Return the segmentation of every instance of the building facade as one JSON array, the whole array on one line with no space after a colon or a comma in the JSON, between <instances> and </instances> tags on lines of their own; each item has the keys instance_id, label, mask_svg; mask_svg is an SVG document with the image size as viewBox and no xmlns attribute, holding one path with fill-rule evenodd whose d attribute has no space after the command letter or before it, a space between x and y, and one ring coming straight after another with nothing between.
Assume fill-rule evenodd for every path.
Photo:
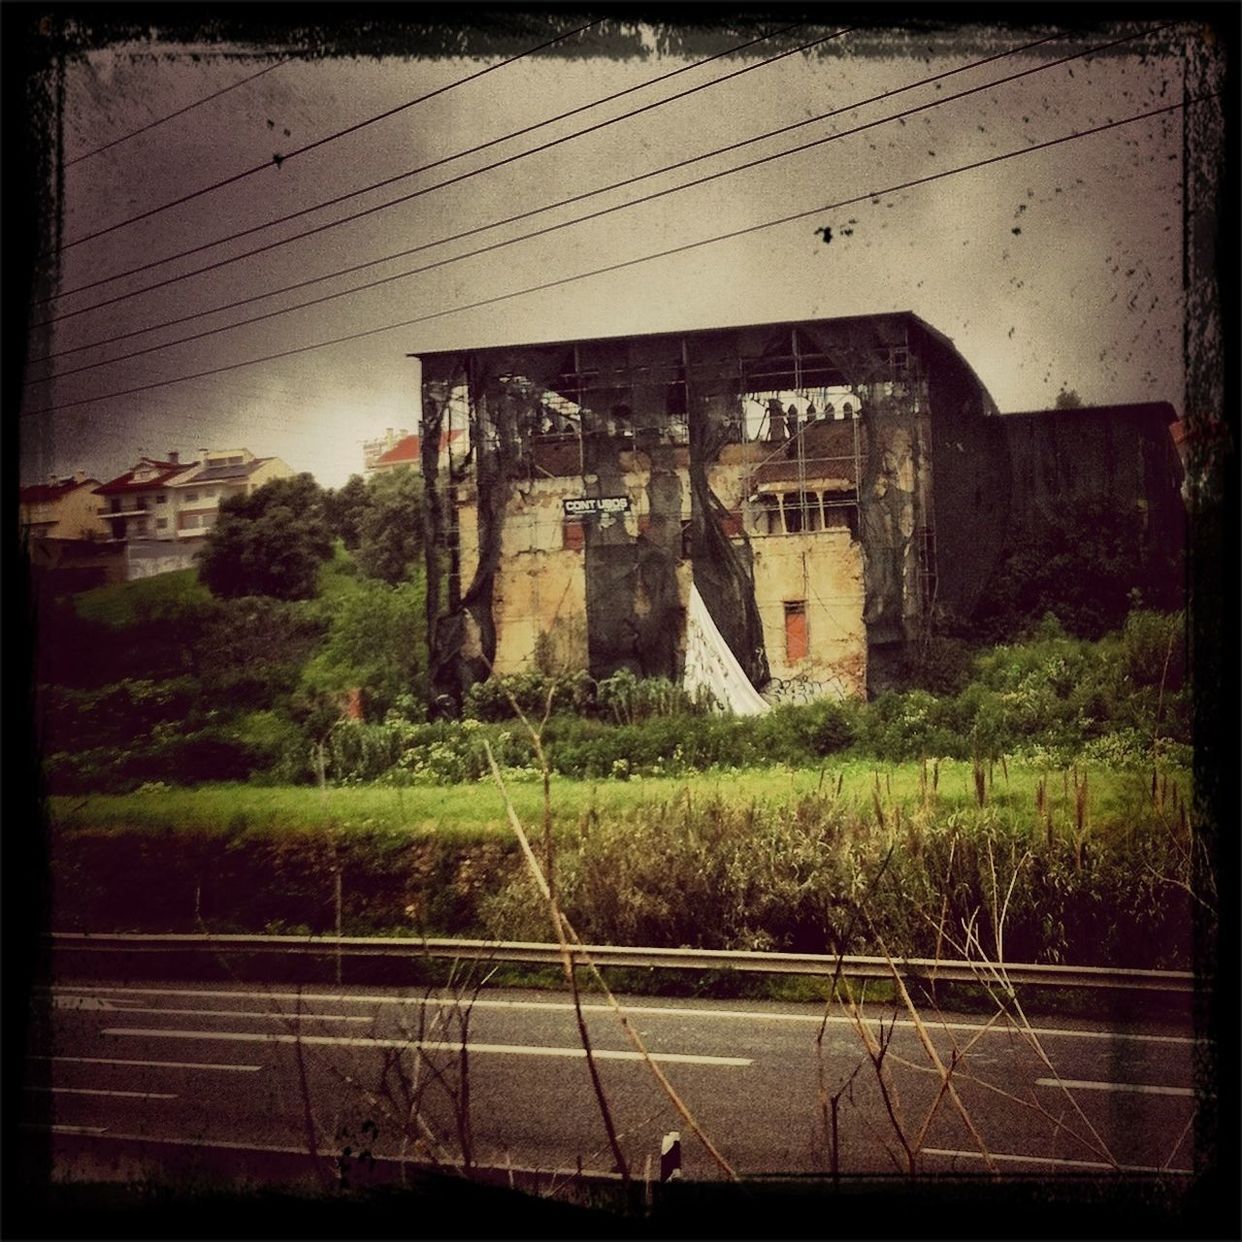
<instances>
[{"instance_id":1,"label":"building facade","mask_svg":"<svg viewBox=\"0 0 1242 1242\"><path fill-rule=\"evenodd\" d=\"M23 533L32 539L49 538L65 540L106 539L110 534L109 526L100 516L98 499L95 493L100 481L89 477L82 471L66 478L52 477L47 483L22 487L19 491L20 521Z\"/></svg>"},{"instance_id":2,"label":"building facade","mask_svg":"<svg viewBox=\"0 0 1242 1242\"><path fill-rule=\"evenodd\" d=\"M384 442L370 442L363 447L367 474L382 473L404 468L418 471L422 469L422 444L420 436L403 432L400 436L395 438L389 435L387 444L377 452L371 451ZM457 428L443 428L440 435L440 445L437 463L440 468L447 467L451 446L461 442L463 432Z\"/></svg>"},{"instance_id":3,"label":"building facade","mask_svg":"<svg viewBox=\"0 0 1242 1242\"><path fill-rule=\"evenodd\" d=\"M856 695L882 688L936 616L970 617L1012 530L1065 488L1087 488L1168 517L1180 480L1166 406L1001 416L982 383L948 338L910 312L423 355L423 435L438 436L460 410L470 431L442 462L422 453L429 527L429 595L444 602L430 638L436 692L457 700L472 681L536 665L606 676L620 668L677 679L702 666L704 645L735 660L738 675L768 701ZM1101 459L1095 471L1059 477L1026 439L1028 425L1048 429L1055 443L1085 428ZM1080 416L1061 430L1060 414Z\"/></svg>"},{"instance_id":4,"label":"building facade","mask_svg":"<svg viewBox=\"0 0 1242 1242\"><path fill-rule=\"evenodd\" d=\"M293 476L294 471L282 460L275 457L257 457L246 448L221 450L201 450L197 462L170 481L169 490L172 507L170 514L172 537L180 541L201 540L215 524L221 503L232 496L249 495L271 479Z\"/></svg>"},{"instance_id":5,"label":"building facade","mask_svg":"<svg viewBox=\"0 0 1242 1242\"><path fill-rule=\"evenodd\" d=\"M189 462L182 462L178 452L170 452L166 459L141 458L132 469L95 489L100 502L100 516L113 540L126 541L127 578L139 578L192 567L203 538L215 524L221 502L232 495L248 495L270 479L291 476L294 471L278 457L257 457L245 448L224 450L203 449Z\"/></svg>"}]
</instances>

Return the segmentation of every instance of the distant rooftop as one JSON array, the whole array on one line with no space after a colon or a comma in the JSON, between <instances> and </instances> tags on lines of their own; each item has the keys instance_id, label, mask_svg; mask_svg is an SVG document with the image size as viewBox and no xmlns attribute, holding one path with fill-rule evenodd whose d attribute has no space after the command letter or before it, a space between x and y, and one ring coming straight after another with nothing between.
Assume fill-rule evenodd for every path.
<instances>
[{"instance_id":1,"label":"distant rooftop","mask_svg":"<svg viewBox=\"0 0 1242 1242\"><path fill-rule=\"evenodd\" d=\"M178 481L179 487L209 482L245 478L254 472L257 468L273 459L269 457L254 458L247 462L211 466L198 471L190 477Z\"/></svg>"},{"instance_id":2,"label":"distant rooftop","mask_svg":"<svg viewBox=\"0 0 1242 1242\"><path fill-rule=\"evenodd\" d=\"M92 485L98 486L99 481L92 478L77 479L70 477L52 482L19 487L19 503L24 504L34 504L54 502L79 487Z\"/></svg>"}]
</instances>

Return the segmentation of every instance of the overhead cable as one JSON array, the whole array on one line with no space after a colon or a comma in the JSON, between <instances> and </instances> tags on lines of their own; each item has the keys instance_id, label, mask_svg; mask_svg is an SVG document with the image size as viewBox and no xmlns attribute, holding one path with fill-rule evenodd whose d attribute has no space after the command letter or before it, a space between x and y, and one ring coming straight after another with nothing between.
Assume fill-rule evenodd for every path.
<instances>
[{"instance_id":1,"label":"overhead cable","mask_svg":"<svg viewBox=\"0 0 1242 1242\"><path fill-rule=\"evenodd\" d=\"M174 111L158 118L132 131L63 162L63 166L67 168L117 146L213 100L274 70L290 62L292 58L284 57L245 77Z\"/></svg>"},{"instance_id":2,"label":"overhead cable","mask_svg":"<svg viewBox=\"0 0 1242 1242\"><path fill-rule=\"evenodd\" d=\"M844 35L854 28L847 28L820 37L665 98L512 155L376 205L157 282L38 322L33 328L65 319L198 275L209 272L404 203L598 131L774 63L796 53ZM138 267L84 284L40 300L36 305L66 297L239 238L385 186L563 118L557 117L464 151L443 158L227 236ZM730 53L722 53L571 111L582 111Z\"/></svg>"},{"instance_id":3,"label":"overhead cable","mask_svg":"<svg viewBox=\"0 0 1242 1242\"><path fill-rule=\"evenodd\" d=\"M760 223L594 269L395 322L253 358L124 389L23 411L23 416L35 416L127 396L175 384L253 366L426 323L445 316L492 305L514 298L673 256L866 201L1034 153L1178 110L1217 96L1217 91L1165 106L945 170Z\"/></svg>"},{"instance_id":4,"label":"overhead cable","mask_svg":"<svg viewBox=\"0 0 1242 1242\"><path fill-rule=\"evenodd\" d=\"M26 386L76 374L208 337L365 291L430 271L596 219L743 171L749 170L810 149L909 117L1037 73L1045 72L1069 61L1093 54L1127 41L1120 39L1111 43L1095 46L1006 76L846 130L816 139L785 151L775 153L628 201L510 238L345 289L173 339L27 381ZM347 273L354 268L301 282L296 286L254 296L218 307L109 338L44 356L32 361L45 361L89 348L100 347L131 336L139 335L270 296ZM708 157L698 156L657 171L664 172ZM886 93L894 95L926 83L917 83ZM576 201L605 191L595 190L566 201ZM623 185L657 174L649 173L618 184ZM976 62L949 73L960 73L983 62ZM1000 55L1007 56L1025 50L1025 46ZM851 110L862 105L847 105L836 112ZM385 259L358 266L368 266L389 260ZM473 231L477 232L497 225L489 225Z\"/></svg>"},{"instance_id":5,"label":"overhead cable","mask_svg":"<svg viewBox=\"0 0 1242 1242\"><path fill-rule=\"evenodd\" d=\"M532 48L359 122L303 145L287 153L280 154L242 171L104 227L65 242L43 256L64 251L213 192L238 182L264 170L281 166L290 160L362 129L509 65L595 26L605 19L598 18Z\"/></svg>"},{"instance_id":6,"label":"overhead cable","mask_svg":"<svg viewBox=\"0 0 1242 1242\"><path fill-rule=\"evenodd\" d=\"M155 326L166 327L284 293L411 255L436 246L456 241L633 184L833 117L871 104L1041 45L1060 36L1054 35L970 63L814 116L609 184L432 241L285 286L170 320L165 319ZM40 321L35 326L40 327L70 318L212 270L222 263L190 271L149 286ZM121 334L95 342L52 352L29 361L36 362L78 351L96 344L111 343L152 329L147 328Z\"/></svg>"}]
</instances>

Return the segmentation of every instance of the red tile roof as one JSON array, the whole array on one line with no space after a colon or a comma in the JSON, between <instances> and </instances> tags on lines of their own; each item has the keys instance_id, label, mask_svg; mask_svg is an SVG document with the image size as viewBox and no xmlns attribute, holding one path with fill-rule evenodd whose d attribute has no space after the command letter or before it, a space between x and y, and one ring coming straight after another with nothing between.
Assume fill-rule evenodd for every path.
<instances>
[{"instance_id":1,"label":"red tile roof","mask_svg":"<svg viewBox=\"0 0 1242 1242\"><path fill-rule=\"evenodd\" d=\"M145 491L159 488L165 485L170 478L188 469L192 464L163 461L157 459L143 458L134 468L95 489L97 493L105 495ZM152 478L135 482L133 475L143 465L155 468L157 472Z\"/></svg>"},{"instance_id":2,"label":"red tile roof","mask_svg":"<svg viewBox=\"0 0 1242 1242\"><path fill-rule=\"evenodd\" d=\"M375 466L382 466L406 464L416 464L420 461L421 451L421 441L419 435L407 435L401 439L391 448L376 459ZM462 433L459 429L442 432L440 447L442 453L451 443L460 439Z\"/></svg>"},{"instance_id":3,"label":"red tile roof","mask_svg":"<svg viewBox=\"0 0 1242 1242\"><path fill-rule=\"evenodd\" d=\"M39 484L19 488L19 503L24 504L33 504L54 502L81 486L98 486L98 480L88 479L78 482L71 477L52 484Z\"/></svg>"}]
</instances>

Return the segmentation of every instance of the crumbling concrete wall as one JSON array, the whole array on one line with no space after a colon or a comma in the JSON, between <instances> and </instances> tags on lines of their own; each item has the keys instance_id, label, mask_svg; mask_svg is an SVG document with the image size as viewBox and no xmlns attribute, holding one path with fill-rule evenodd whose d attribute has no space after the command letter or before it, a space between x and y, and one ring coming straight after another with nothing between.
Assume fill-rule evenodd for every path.
<instances>
[{"instance_id":1,"label":"crumbling concrete wall","mask_svg":"<svg viewBox=\"0 0 1242 1242\"><path fill-rule=\"evenodd\" d=\"M474 486L446 506L444 486L428 488L436 514L428 539L429 583L435 585L432 673L437 689L458 701L471 680L540 660L581 661L598 678L625 667L641 675L679 676L690 581L753 685L797 679L858 693L872 672L921 633L928 613L928 538L939 497L931 456L933 417L939 403L962 425L981 422L991 401L948 343L908 313L435 355L424 359L425 415L453 384L470 390L470 458L454 467L458 485ZM818 419L804 428L803 453L789 462L768 443L749 442L740 410L745 394L817 387L850 390L856 421ZM756 488L786 493L793 486L858 505L848 527L750 537L742 516ZM626 499L628 512L587 516L557 542L556 507L568 498ZM810 648L805 660L785 656L784 604L804 600ZM841 460L808 469L807 455Z\"/></svg>"},{"instance_id":2,"label":"crumbling concrete wall","mask_svg":"<svg viewBox=\"0 0 1242 1242\"><path fill-rule=\"evenodd\" d=\"M571 541L567 546L562 504L564 489L560 480L541 479L512 489L501 537L501 557L492 592L492 612L496 637L493 672L504 675L540 665L547 671L570 671L587 667L586 582L583 548ZM478 534L472 493L466 493L465 503L459 503L459 531L463 572L473 573L477 565ZM479 653L478 626L467 623L464 653L468 658Z\"/></svg>"},{"instance_id":3,"label":"crumbling concrete wall","mask_svg":"<svg viewBox=\"0 0 1242 1242\"><path fill-rule=\"evenodd\" d=\"M765 696L780 700L797 697L861 697L866 690L867 633L863 618L864 587L862 547L845 528L835 530L753 539L757 604L764 627L764 636L773 685L764 689ZM809 651L803 659L787 660L786 604L803 604Z\"/></svg>"}]
</instances>

